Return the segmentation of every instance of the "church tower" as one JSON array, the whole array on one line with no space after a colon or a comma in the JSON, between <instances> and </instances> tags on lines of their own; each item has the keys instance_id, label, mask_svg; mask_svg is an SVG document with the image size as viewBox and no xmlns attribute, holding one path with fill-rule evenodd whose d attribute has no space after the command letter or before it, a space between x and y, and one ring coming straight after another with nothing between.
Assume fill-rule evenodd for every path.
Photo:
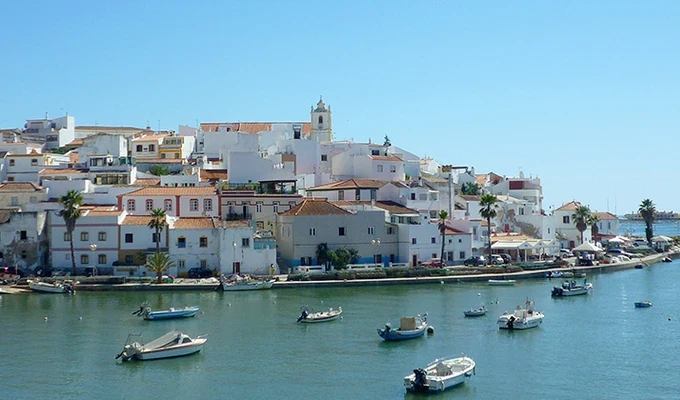
<instances>
[{"instance_id":1,"label":"church tower","mask_svg":"<svg viewBox=\"0 0 680 400\"><path fill-rule=\"evenodd\" d=\"M330 104L327 109L321 97L315 108L311 106L311 140L314 140L322 142L329 142L333 140L332 128L331 111Z\"/></svg>"}]
</instances>

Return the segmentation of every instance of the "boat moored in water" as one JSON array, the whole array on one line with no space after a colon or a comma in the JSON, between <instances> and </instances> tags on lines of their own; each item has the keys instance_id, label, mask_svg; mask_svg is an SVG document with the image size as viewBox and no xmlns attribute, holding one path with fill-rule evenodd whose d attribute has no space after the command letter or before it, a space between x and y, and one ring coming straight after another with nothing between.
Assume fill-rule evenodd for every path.
<instances>
[{"instance_id":1,"label":"boat moored in water","mask_svg":"<svg viewBox=\"0 0 680 400\"><path fill-rule=\"evenodd\" d=\"M386 341L391 341L411 339L423 336L428 326L427 319L427 313L413 317L402 317L400 321L400 327L397 329L392 329L391 324L387 323L383 329L377 329L378 335Z\"/></svg>"},{"instance_id":2,"label":"boat moored in water","mask_svg":"<svg viewBox=\"0 0 680 400\"><path fill-rule=\"evenodd\" d=\"M121 358L123 362L131 359L142 360L152 360L185 356L199 352L208 339L204 336L199 336L193 339L184 333L176 331L170 331L164 335L146 344L142 343L141 334L130 334L122 352L116 356L116 359Z\"/></svg>"},{"instance_id":3,"label":"boat moored in water","mask_svg":"<svg viewBox=\"0 0 680 400\"><path fill-rule=\"evenodd\" d=\"M152 311L147 302L143 302L138 311L133 312L133 315L138 315L142 317L146 320L163 320L170 319L194 317L200 309L196 306L181 308L171 308L167 310Z\"/></svg>"},{"instance_id":4,"label":"boat moored in water","mask_svg":"<svg viewBox=\"0 0 680 400\"><path fill-rule=\"evenodd\" d=\"M311 309L303 305L301 314L296 321L299 323L316 323L332 321L337 319L341 317L343 311L341 307L336 308L338 309L331 308L326 311L315 312Z\"/></svg>"},{"instance_id":5,"label":"boat moored in water","mask_svg":"<svg viewBox=\"0 0 680 400\"><path fill-rule=\"evenodd\" d=\"M499 329L516 330L523 330L537 327L541 324L544 318L544 314L536 310L535 310L533 302L527 300L525 307L518 306L516 310L512 313L506 312L498 318L497 323Z\"/></svg>"},{"instance_id":6,"label":"boat moored in water","mask_svg":"<svg viewBox=\"0 0 680 400\"><path fill-rule=\"evenodd\" d=\"M271 289L275 282L275 279L261 279L253 278L249 276L234 275L220 282L220 288L225 291L237 291L260 290Z\"/></svg>"},{"instance_id":7,"label":"boat moored in water","mask_svg":"<svg viewBox=\"0 0 680 400\"><path fill-rule=\"evenodd\" d=\"M408 392L423 392L434 393L441 392L461 384L468 378L475 374L476 363L469 357L458 357L460 358L437 359L424 368L413 369L413 373L404 378L404 386Z\"/></svg>"},{"instance_id":8,"label":"boat moored in water","mask_svg":"<svg viewBox=\"0 0 680 400\"><path fill-rule=\"evenodd\" d=\"M488 281L488 285L493 286L511 286L515 284L517 282L514 280L508 280L504 279L500 280L489 279Z\"/></svg>"},{"instance_id":9,"label":"boat moored in water","mask_svg":"<svg viewBox=\"0 0 680 400\"><path fill-rule=\"evenodd\" d=\"M592 289L593 285L587 282L587 279L585 279L583 285L578 285L575 280L570 281L566 281L560 286L554 286L551 293L551 296L556 297L562 297L588 294Z\"/></svg>"},{"instance_id":10,"label":"boat moored in water","mask_svg":"<svg viewBox=\"0 0 680 400\"><path fill-rule=\"evenodd\" d=\"M34 291L38 292L47 293L74 293L75 291L73 285L70 283L65 281L63 282L59 282L49 283L41 281L35 280L30 280L29 283L29 288Z\"/></svg>"},{"instance_id":11,"label":"boat moored in water","mask_svg":"<svg viewBox=\"0 0 680 400\"><path fill-rule=\"evenodd\" d=\"M486 315L487 311L486 307L483 305L478 308L473 308L464 311L464 315L467 317L474 317Z\"/></svg>"},{"instance_id":12,"label":"boat moored in water","mask_svg":"<svg viewBox=\"0 0 680 400\"><path fill-rule=\"evenodd\" d=\"M652 302L650 301L642 301L638 302L635 302L634 304L636 308L647 308L652 306Z\"/></svg>"}]
</instances>

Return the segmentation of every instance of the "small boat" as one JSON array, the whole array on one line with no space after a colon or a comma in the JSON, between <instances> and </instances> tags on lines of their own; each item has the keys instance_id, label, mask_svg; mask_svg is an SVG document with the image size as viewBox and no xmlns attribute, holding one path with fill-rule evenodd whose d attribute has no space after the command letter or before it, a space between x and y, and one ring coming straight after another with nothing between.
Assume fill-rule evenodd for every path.
<instances>
[{"instance_id":1,"label":"small boat","mask_svg":"<svg viewBox=\"0 0 680 400\"><path fill-rule=\"evenodd\" d=\"M508 280L502 279L504 280L499 280L489 279L488 282L489 285L494 286L511 286L515 284L517 282L514 280Z\"/></svg>"},{"instance_id":2,"label":"small boat","mask_svg":"<svg viewBox=\"0 0 680 400\"><path fill-rule=\"evenodd\" d=\"M498 318L497 323L499 329L516 330L523 330L538 327L542 322L545 315L535 309L532 301L527 301L525 307L518 306L516 310L512 313L506 312Z\"/></svg>"},{"instance_id":3,"label":"small boat","mask_svg":"<svg viewBox=\"0 0 680 400\"><path fill-rule=\"evenodd\" d=\"M338 319L342 314L342 308L338 307L337 309L331 308L326 311L315 312L311 309L303 305L301 314L297 320L298 323L317 323L330 321Z\"/></svg>"},{"instance_id":4,"label":"small boat","mask_svg":"<svg viewBox=\"0 0 680 400\"><path fill-rule=\"evenodd\" d=\"M586 272L575 272L574 275L574 277L579 278L585 278L587 276Z\"/></svg>"},{"instance_id":5,"label":"small boat","mask_svg":"<svg viewBox=\"0 0 680 400\"><path fill-rule=\"evenodd\" d=\"M637 264L633 267L636 269L643 269L646 265L642 263L638 264Z\"/></svg>"},{"instance_id":6,"label":"small boat","mask_svg":"<svg viewBox=\"0 0 680 400\"><path fill-rule=\"evenodd\" d=\"M197 313L199 311L199 307L195 306L176 309L177 308L171 308L168 310L157 311L153 311L145 301L140 307L140 309L132 313L133 315L137 315L142 317L146 320L161 320L181 318L194 317Z\"/></svg>"},{"instance_id":7,"label":"small boat","mask_svg":"<svg viewBox=\"0 0 680 400\"><path fill-rule=\"evenodd\" d=\"M589 293L592 289L593 285L587 282L587 279L585 279L583 285L578 285L575 280L563 282L562 286L554 286L551 293L552 297L560 297L580 295L584 295Z\"/></svg>"},{"instance_id":8,"label":"small boat","mask_svg":"<svg viewBox=\"0 0 680 400\"><path fill-rule=\"evenodd\" d=\"M642 301L638 302L635 302L634 304L636 308L647 308L652 306L652 302L650 301Z\"/></svg>"},{"instance_id":9,"label":"small boat","mask_svg":"<svg viewBox=\"0 0 680 400\"><path fill-rule=\"evenodd\" d=\"M562 273L562 277L565 278L572 278L574 277L574 273L570 271L565 271Z\"/></svg>"},{"instance_id":10,"label":"small boat","mask_svg":"<svg viewBox=\"0 0 680 400\"><path fill-rule=\"evenodd\" d=\"M413 369L413 373L404 378L404 386L408 392L423 392L434 393L441 392L456 386L465 382L465 380L475 374L475 363L470 357L459 357L461 358L438 359L434 361L424 368Z\"/></svg>"},{"instance_id":11,"label":"small boat","mask_svg":"<svg viewBox=\"0 0 680 400\"><path fill-rule=\"evenodd\" d=\"M271 289L271 288L275 282L275 279L257 279L246 276L235 275L226 280L223 280L220 284L221 289L225 291L237 291L256 290Z\"/></svg>"},{"instance_id":12,"label":"small boat","mask_svg":"<svg viewBox=\"0 0 680 400\"><path fill-rule=\"evenodd\" d=\"M66 281L62 282L58 282L50 283L34 280L36 281L29 281L29 288L34 291L38 292L47 293L74 293L75 291L72 284Z\"/></svg>"},{"instance_id":13,"label":"small boat","mask_svg":"<svg viewBox=\"0 0 680 400\"><path fill-rule=\"evenodd\" d=\"M193 339L184 333L176 331L170 331L164 335L144 345L140 334L130 334L122 352L116 356L116 359L121 358L123 362L131 359L142 360L152 360L185 356L199 352L208 339L203 336L199 336ZM139 338L137 341L133 339Z\"/></svg>"},{"instance_id":14,"label":"small boat","mask_svg":"<svg viewBox=\"0 0 680 400\"><path fill-rule=\"evenodd\" d=\"M427 313L413 317L402 317L400 321L400 327L397 329L392 329L391 323L387 323L383 329L377 329L378 335L386 341L391 341L411 339L423 336L428 326L427 319Z\"/></svg>"},{"instance_id":15,"label":"small boat","mask_svg":"<svg viewBox=\"0 0 680 400\"><path fill-rule=\"evenodd\" d=\"M550 279L553 278L562 278L563 276L563 275L562 271L548 271L550 272L546 272L545 276Z\"/></svg>"},{"instance_id":16,"label":"small boat","mask_svg":"<svg viewBox=\"0 0 680 400\"><path fill-rule=\"evenodd\" d=\"M662 262L669 263L673 261L670 257L666 256L668 257L664 257L662 260Z\"/></svg>"},{"instance_id":17,"label":"small boat","mask_svg":"<svg viewBox=\"0 0 680 400\"><path fill-rule=\"evenodd\" d=\"M487 311L486 307L483 304L481 307L473 309L474 308L464 311L464 315L467 317L474 317L486 315Z\"/></svg>"}]
</instances>

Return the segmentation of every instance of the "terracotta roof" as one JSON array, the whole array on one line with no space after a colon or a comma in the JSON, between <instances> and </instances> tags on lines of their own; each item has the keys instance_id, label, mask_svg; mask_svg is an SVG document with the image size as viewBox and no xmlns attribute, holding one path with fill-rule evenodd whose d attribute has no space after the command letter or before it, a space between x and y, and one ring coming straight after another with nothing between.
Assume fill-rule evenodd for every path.
<instances>
[{"instance_id":1,"label":"terracotta roof","mask_svg":"<svg viewBox=\"0 0 680 400\"><path fill-rule=\"evenodd\" d=\"M500 241L517 241L536 240L535 238L522 234L518 234L512 233L510 234L493 234L491 237L491 242L494 243Z\"/></svg>"},{"instance_id":2,"label":"terracotta roof","mask_svg":"<svg viewBox=\"0 0 680 400\"><path fill-rule=\"evenodd\" d=\"M80 170L74 169L67 168L63 169L45 169L39 172L39 175L57 175L76 174L86 174L86 172Z\"/></svg>"},{"instance_id":3,"label":"terracotta roof","mask_svg":"<svg viewBox=\"0 0 680 400\"><path fill-rule=\"evenodd\" d=\"M159 178L137 178L134 183L133 185L136 186L159 186L160 184L161 179Z\"/></svg>"},{"instance_id":4,"label":"terracotta roof","mask_svg":"<svg viewBox=\"0 0 680 400\"><path fill-rule=\"evenodd\" d=\"M393 201L375 201L375 207L387 211L391 214L419 214L419 211L411 209ZM332 201L331 203L341 207L343 206L356 205L372 205L372 201L348 201L342 200L340 201Z\"/></svg>"},{"instance_id":5,"label":"terracotta roof","mask_svg":"<svg viewBox=\"0 0 680 400\"><path fill-rule=\"evenodd\" d=\"M152 134L154 135L148 135L137 137L132 139L133 142L142 141L158 141L168 136L167 134L156 134L158 135Z\"/></svg>"},{"instance_id":6,"label":"terracotta roof","mask_svg":"<svg viewBox=\"0 0 680 400\"><path fill-rule=\"evenodd\" d=\"M0 192L30 192L43 191L44 189L37 185L32 182L8 182L0 184Z\"/></svg>"},{"instance_id":7,"label":"terracotta roof","mask_svg":"<svg viewBox=\"0 0 680 400\"><path fill-rule=\"evenodd\" d=\"M235 220L231 221L226 221L226 226L230 228L236 228L249 227L250 225L248 220Z\"/></svg>"},{"instance_id":8,"label":"terracotta roof","mask_svg":"<svg viewBox=\"0 0 680 400\"><path fill-rule=\"evenodd\" d=\"M183 217L174 221L173 225L173 229L210 229L220 227L219 220L215 218L205 217Z\"/></svg>"},{"instance_id":9,"label":"terracotta roof","mask_svg":"<svg viewBox=\"0 0 680 400\"><path fill-rule=\"evenodd\" d=\"M118 210L115 206L111 206L107 207L96 207L84 215L92 217L101 216L118 216L122 214L123 212L122 210Z\"/></svg>"},{"instance_id":10,"label":"terracotta roof","mask_svg":"<svg viewBox=\"0 0 680 400\"><path fill-rule=\"evenodd\" d=\"M151 163L154 164L171 164L173 163L184 164L186 160L182 158L137 158L137 164L147 164Z\"/></svg>"},{"instance_id":11,"label":"terracotta roof","mask_svg":"<svg viewBox=\"0 0 680 400\"><path fill-rule=\"evenodd\" d=\"M272 131L272 125L279 124L286 124L301 125L302 129L302 134L305 135L311 133L311 122L244 122L230 123L200 123L200 130L204 132L216 132L219 127L227 127L231 128L231 131L236 131L253 134L263 131Z\"/></svg>"},{"instance_id":12,"label":"terracotta roof","mask_svg":"<svg viewBox=\"0 0 680 400\"><path fill-rule=\"evenodd\" d=\"M487 182L493 184L497 184L504 179L503 178L503 177L492 172L491 172L487 174L477 174L475 175L476 183L482 186L485 186Z\"/></svg>"},{"instance_id":13,"label":"terracotta roof","mask_svg":"<svg viewBox=\"0 0 680 400\"><path fill-rule=\"evenodd\" d=\"M199 173L201 181L217 181L221 179L226 181L228 178L228 174L226 169L215 170L211 170L201 169Z\"/></svg>"},{"instance_id":14,"label":"terracotta roof","mask_svg":"<svg viewBox=\"0 0 680 400\"><path fill-rule=\"evenodd\" d=\"M318 191L346 189L376 189L380 188L384 186L390 182L386 181L365 179L352 178L347 180L334 182L327 184L314 187L306 189L309 191Z\"/></svg>"},{"instance_id":15,"label":"terracotta roof","mask_svg":"<svg viewBox=\"0 0 680 400\"><path fill-rule=\"evenodd\" d=\"M7 156L10 158L19 157L29 157L44 156L44 154L38 153L37 153L34 148L31 152L32 153L25 154L21 154L11 153Z\"/></svg>"},{"instance_id":16,"label":"terracotta roof","mask_svg":"<svg viewBox=\"0 0 680 400\"><path fill-rule=\"evenodd\" d=\"M555 210L556 211L575 211L578 206L579 208L582 204L579 202L575 201L571 201L562 205L562 206Z\"/></svg>"},{"instance_id":17,"label":"terracotta roof","mask_svg":"<svg viewBox=\"0 0 680 400\"><path fill-rule=\"evenodd\" d=\"M460 198L467 201L480 201L481 197L480 195L459 195Z\"/></svg>"},{"instance_id":18,"label":"terracotta roof","mask_svg":"<svg viewBox=\"0 0 680 400\"><path fill-rule=\"evenodd\" d=\"M84 143L83 139L74 139L73 141L65 145L67 146L64 147L81 147Z\"/></svg>"},{"instance_id":19,"label":"terracotta roof","mask_svg":"<svg viewBox=\"0 0 680 400\"><path fill-rule=\"evenodd\" d=\"M381 155L369 155L370 158L374 160L383 161L403 161L402 159L396 156L392 155L385 156Z\"/></svg>"},{"instance_id":20,"label":"terracotta roof","mask_svg":"<svg viewBox=\"0 0 680 400\"><path fill-rule=\"evenodd\" d=\"M148 225L148 224L153 218L152 216L148 215L127 215L124 219L122 223L122 225Z\"/></svg>"},{"instance_id":21,"label":"terracotta roof","mask_svg":"<svg viewBox=\"0 0 680 400\"><path fill-rule=\"evenodd\" d=\"M335 215L350 215L353 214L329 202L325 199L308 199L303 199L301 203L291 209L279 214L283 216L312 216Z\"/></svg>"},{"instance_id":22,"label":"terracotta roof","mask_svg":"<svg viewBox=\"0 0 680 400\"><path fill-rule=\"evenodd\" d=\"M447 226L445 230L447 235L458 234L469 234L469 232L467 232L457 229Z\"/></svg>"},{"instance_id":23,"label":"terracotta roof","mask_svg":"<svg viewBox=\"0 0 680 400\"><path fill-rule=\"evenodd\" d=\"M217 193L216 188L212 187L169 187L159 186L157 187L154 186L150 187L144 187L132 192L122 195L125 196L155 196L170 195L168 196L177 195L192 195L203 196L216 195Z\"/></svg>"},{"instance_id":24,"label":"terracotta roof","mask_svg":"<svg viewBox=\"0 0 680 400\"><path fill-rule=\"evenodd\" d=\"M594 216L597 216L601 221L606 220L618 220L619 218L609 212L594 212L590 213Z\"/></svg>"}]
</instances>

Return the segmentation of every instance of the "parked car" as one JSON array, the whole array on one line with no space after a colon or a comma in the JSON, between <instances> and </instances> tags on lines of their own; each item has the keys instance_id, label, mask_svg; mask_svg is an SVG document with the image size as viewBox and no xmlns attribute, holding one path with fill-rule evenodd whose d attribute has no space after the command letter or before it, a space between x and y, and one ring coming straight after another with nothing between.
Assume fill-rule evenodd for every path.
<instances>
[{"instance_id":1,"label":"parked car","mask_svg":"<svg viewBox=\"0 0 680 400\"><path fill-rule=\"evenodd\" d=\"M209 269L205 268L199 268L191 268L188 272L188 278L197 279L213 277L213 271Z\"/></svg>"},{"instance_id":2,"label":"parked car","mask_svg":"<svg viewBox=\"0 0 680 400\"><path fill-rule=\"evenodd\" d=\"M502 253L504 254L499 254L500 258L501 256L505 262L506 263L508 264L512 263L512 259L510 255L508 254Z\"/></svg>"},{"instance_id":3,"label":"parked car","mask_svg":"<svg viewBox=\"0 0 680 400\"><path fill-rule=\"evenodd\" d=\"M574 257L574 255L571 250L567 249L561 249L560 252L560 256L563 258Z\"/></svg>"},{"instance_id":4,"label":"parked car","mask_svg":"<svg viewBox=\"0 0 680 400\"><path fill-rule=\"evenodd\" d=\"M486 260L484 256L472 256L470 257L464 261L464 265L467 266L477 266L486 265Z\"/></svg>"},{"instance_id":5,"label":"parked car","mask_svg":"<svg viewBox=\"0 0 680 400\"><path fill-rule=\"evenodd\" d=\"M491 260L493 265L500 265L505 264L505 260L500 255L496 254L493 254Z\"/></svg>"}]
</instances>

